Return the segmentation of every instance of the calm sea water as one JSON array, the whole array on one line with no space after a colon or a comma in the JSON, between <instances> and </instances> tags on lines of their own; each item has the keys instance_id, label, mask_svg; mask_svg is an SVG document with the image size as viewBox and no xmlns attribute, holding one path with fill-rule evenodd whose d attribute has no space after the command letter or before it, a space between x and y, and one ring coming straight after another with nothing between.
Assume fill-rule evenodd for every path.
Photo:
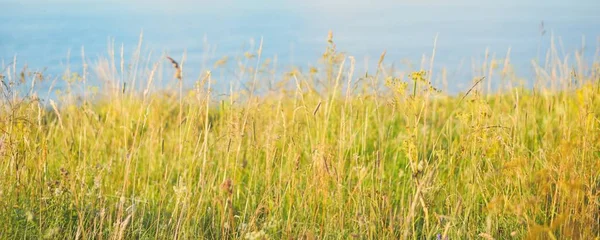
<instances>
[{"instance_id":1,"label":"calm sea water","mask_svg":"<svg viewBox=\"0 0 600 240\"><path fill-rule=\"evenodd\" d=\"M258 0L236 1L229 0L217 1L129 1L93 0L85 1L63 0L48 1L34 0L0 0L0 59L6 66L17 55L19 66L27 64L30 69L46 69L47 74L59 76L68 62L75 70L81 63L81 47L85 47L86 57L93 63L98 57L107 56L108 39L113 39L117 46L124 45L126 54L131 55L143 30L143 53L153 52L156 59L165 52L177 57L187 51L186 71L191 75L197 75L203 66L211 66L214 61L224 56L239 56L250 49L253 38L256 44L262 38L264 42L264 57L277 57L280 70L292 65L304 67L316 62L324 51L328 29L333 30L338 48L356 57L363 71L372 67L383 50L387 51L386 62L400 65L405 59L419 65L422 54L431 54L435 36L437 35L436 67L446 67L455 74L454 85L459 89L471 80L464 75L471 73L471 60L482 61L486 48L502 59L510 46L512 61L516 68L526 74L539 49L547 49L551 35L560 37L566 53L582 48L582 39L585 39L585 53L592 58L599 42L600 30L600 0L555 1L533 0L479 1L461 0L449 2L440 0L410 1L305 0L275 1ZM542 20L546 31L543 37L539 31ZM221 79L222 84L229 79ZM70 59L66 61L70 50Z\"/></svg>"}]
</instances>

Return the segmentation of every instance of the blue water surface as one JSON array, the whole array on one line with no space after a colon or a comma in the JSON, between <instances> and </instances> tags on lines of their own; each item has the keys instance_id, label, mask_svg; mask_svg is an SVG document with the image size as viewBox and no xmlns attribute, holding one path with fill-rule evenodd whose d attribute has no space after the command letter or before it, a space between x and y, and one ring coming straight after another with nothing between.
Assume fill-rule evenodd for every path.
<instances>
[{"instance_id":1,"label":"blue water surface","mask_svg":"<svg viewBox=\"0 0 600 240\"><path fill-rule=\"evenodd\" d=\"M185 65L186 75L195 76L212 67L214 62L224 56L242 56L245 51L255 51L259 42L263 39L263 58L278 58L278 72L296 65L304 69L317 63L326 46L327 31L333 30L337 47L357 59L360 71L374 71L374 65L382 52L387 51L386 62L402 68L405 59L419 66L423 54L430 56L433 48L434 38L438 35L435 65L436 69L447 68L457 91L471 84L470 74L475 74L471 68L472 61L482 63L487 48L501 60L510 47L512 64L525 75L531 71L531 61L538 58L549 47L551 35L555 37L565 53L582 50L589 59L593 59L600 37L600 0L551 1L537 0L476 1L466 0L451 1L439 0L413 1L304 0L276 1L266 0L244 1L186 1L178 0L132 1L92 0L85 1L65 0L46 1L36 0L0 0L0 64L9 65L16 55L19 66L27 65L29 69L45 69L46 74L57 77L61 75L68 65L71 69L81 69L81 47L91 65L99 58L108 56L109 42L114 41L117 54L122 45L127 58L132 56L143 32L142 54L157 62L164 53L180 58L185 50L187 57ZM218 84L226 87L234 77L223 75Z\"/></svg>"}]
</instances>

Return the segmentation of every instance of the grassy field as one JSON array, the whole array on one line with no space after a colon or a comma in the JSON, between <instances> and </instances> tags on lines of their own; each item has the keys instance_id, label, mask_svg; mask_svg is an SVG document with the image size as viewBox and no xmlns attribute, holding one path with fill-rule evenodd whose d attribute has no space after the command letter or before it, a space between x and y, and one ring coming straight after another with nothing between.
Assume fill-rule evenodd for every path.
<instances>
[{"instance_id":1,"label":"grassy field","mask_svg":"<svg viewBox=\"0 0 600 240\"><path fill-rule=\"evenodd\" d=\"M156 63L133 59L129 69L113 55L80 72L67 72L64 80L69 88L44 101L44 93L22 90L40 83L42 75L12 66L4 67L0 123L0 238L5 239L203 239L600 239L600 65L585 59L578 53L563 57L552 48L542 62L533 64L537 77L527 80L536 86L523 88L508 59L488 56L476 69L472 85L456 95L447 93L445 86L464 79L447 79L444 73L432 73L435 51L417 68L404 71L391 69L382 53L376 73L355 73L355 59L338 51L330 36L327 49L314 68L275 75L258 48L235 60L247 87L225 93L212 92L213 86L229 80L216 77L226 60L221 60L197 79L186 75L184 64L173 69L163 57ZM173 87L160 90L153 84L161 71L176 75L169 81ZM101 79L102 86L91 86L89 78ZM195 82L193 89L184 87L182 82ZM489 88L494 82L502 88Z\"/></svg>"}]
</instances>

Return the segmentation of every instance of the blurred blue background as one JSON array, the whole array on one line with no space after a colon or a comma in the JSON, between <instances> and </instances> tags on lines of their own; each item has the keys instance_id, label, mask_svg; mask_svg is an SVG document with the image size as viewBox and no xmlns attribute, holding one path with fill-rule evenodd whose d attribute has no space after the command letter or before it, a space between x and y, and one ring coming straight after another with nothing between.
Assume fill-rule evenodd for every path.
<instances>
[{"instance_id":1,"label":"blurred blue background","mask_svg":"<svg viewBox=\"0 0 600 240\"><path fill-rule=\"evenodd\" d=\"M470 73L472 58L482 62L486 48L502 59L510 46L512 63L525 74L531 67L531 61L538 56L538 48L547 49L552 35L559 37L566 53L582 49L582 38L586 43L584 52L592 59L600 40L600 0L559 1L555 0L453 1L440 0L410 1L305 0L281 1L262 0L250 1L184 1L180 0L132 1L91 0L85 1L61 0L50 1L32 0L0 0L0 59L6 66L16 55L20 65L27 64L30 69L46 69L47 74L59 76L67 63L67 54L70 49L70 64L75 67L81 60L81 46L85 47L86 57L92 62L100 56L106 56L109 39L113 38L116 46L124 45L126 57L136 48L142 29L144 38L143 53L153 51L157 57L166 52L180 59L183 50L187 51L186 71L196 76L204 66L210 68L215 61L224 56L239 56L250 49L250 40L254 38L255 46L263 37L264 43L263 57L277 57L280 70L292 65L304 67L316 62L325 49L328 30L333 30L337 48L355 57L364 71L376 62L383 50L387 51L386 62L400 65L403 60L409 60L418 66L423 54L431 55L435 36L439 35L437 43L436 68L447 67L450 71ZM464 79L460 73L459 85L468 84L471 79ZM542 37L540 26L543 20L546 34Z\"/></svg>"}]
</instances>

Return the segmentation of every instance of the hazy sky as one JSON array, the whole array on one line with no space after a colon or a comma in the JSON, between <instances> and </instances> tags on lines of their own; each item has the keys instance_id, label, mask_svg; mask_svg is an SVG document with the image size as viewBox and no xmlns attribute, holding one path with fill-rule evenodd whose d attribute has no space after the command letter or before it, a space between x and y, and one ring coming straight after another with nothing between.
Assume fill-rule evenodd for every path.
<instances>
[{"instance_id":1,"label":"hazy sky","mask_svg":"<svg viewBox=\"0 0 600 240\"><path fill-rule=\"evenodd\" d=\"M40 0L0 0L0 4L19 5L24 8L42 10L51 6L62 5L71 9L78 9L85 12L96 10L126 8L133 11L142 11L147 10L167 12L196 11L200 12L218 10L249 10L272 9L276 8L286 10L312 10L330 12L340 12L383 9L402 6L431 6L435 7L450 6L513 7L560 6L579 8L600 7L600 1L596 0L500 0L420 0L374 0L370 1L360 0L265 0L198 0L194 1L190 0L87 0L54 0L50 1ZM91 5L102 8L90 8Z\"/></svg>"}]
</instances>

